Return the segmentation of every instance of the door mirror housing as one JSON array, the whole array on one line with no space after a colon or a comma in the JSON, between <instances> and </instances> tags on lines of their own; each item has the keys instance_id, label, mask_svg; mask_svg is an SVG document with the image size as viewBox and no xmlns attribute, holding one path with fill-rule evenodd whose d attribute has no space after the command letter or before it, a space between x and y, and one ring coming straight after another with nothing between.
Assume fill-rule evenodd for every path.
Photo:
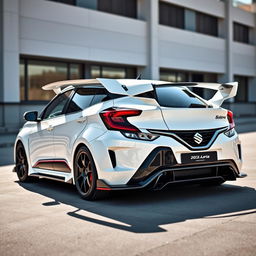
<instances>
[{"instance_id":1,"label":"door mirror housing","mask_svg":"<svg viewBox=\"0 0 256 256\"><path fill-rule=\"evenodd\" d=\"M38 112L36 111L28 111L30 112L25 112L23 116L23 118L27 121L33 121L37 122L41 120L38 118Z\"/></svg>"}]
</instances>

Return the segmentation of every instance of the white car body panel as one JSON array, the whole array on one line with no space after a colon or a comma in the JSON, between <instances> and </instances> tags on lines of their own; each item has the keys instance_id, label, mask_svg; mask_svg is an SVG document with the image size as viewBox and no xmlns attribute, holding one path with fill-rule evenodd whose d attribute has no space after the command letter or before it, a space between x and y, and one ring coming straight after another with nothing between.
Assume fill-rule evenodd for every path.
<instances>
[{"instance_id":1,"label":"white car body panel","mask_svg":"<svg viewBox=\"0 0 256 256\"><path fill-rule=\"evenodd\" d=\"M86 146L92 154L97 170L98 178L111 186L120 185L126 185L153 150L159 147L171 148L177 164L181 164L181 153L217 151L218 161L232 160L240 171L243 163L238 151L239 139L236 133L229 139L222 131L216 138L209 148L199 147L194 152L175 138L162 135L152 141L137 140L125 137L121 132L108 129L104 124L99 114L104 110L111 108L137 109L143 111L140 115L127 118L128 122L138 128L141 132L148 133L148 129L164 131L197 131L211 129L228 128L229 124L227 117L227 110L219 107L225 99L236 96L237 83L229 83L224 85L216 84L198 84L198 87L217 89L217 93L209 101L203 100L206 104L213 105L213 107L199 108L173 108L160 106L156 99L136 96L139 94L153 90L155 85L170 84L164 81L160 81L125 79L99 79L88 80L74 80L52 83L43 87L46 90L54 90L57 94L69 86L77 87L86 85L90 86L100 84L109 92L124 96L93 105L79 112L63 115L37 122L27 122L17 136L16 142L21 141L24 146L29 161L29 174L35 174L39 173L61 177L67 182L74 180L73 166L76 149L82 144ZM34 167L39 160L63 159L70 168L70 173ZM114 166L109 156L109 151L114 151L116 159L116 166Z\"/></svg>"}]
</instances>

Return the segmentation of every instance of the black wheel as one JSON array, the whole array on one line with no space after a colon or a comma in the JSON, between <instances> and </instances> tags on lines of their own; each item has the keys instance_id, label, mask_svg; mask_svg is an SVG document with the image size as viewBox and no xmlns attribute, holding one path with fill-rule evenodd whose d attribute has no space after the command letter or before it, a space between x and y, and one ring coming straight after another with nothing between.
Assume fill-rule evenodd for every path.
<instances>
[{"instance_id":1,"label":"black wheel","mask_svg":"<svg viewBox=\"0 0 256 256\"><path fill-rule=\"evenodd\" d=\"M92 157L88 149L84 146L82 146L78 151L75 157L74 162L74 174L75 184L78 192L83 199L90 200L94 200L98 198L101 193L102 195L101 191L97 191L96 187L98 186L96 185L97 179L97 171Z\"/></svg>"},{"instance_id":2,"label":"black wheel","mask_svg":"<svg viewBox=\"0 0 256 256\"><path fill-rule=\"evenodd\" d=\"M29 176L28 175L28 163L25 150L23 145L20 141L17 145L16 150L16 171L19 181L24 182L26 182L31 180Z\"/></svg>"}]
</instances>

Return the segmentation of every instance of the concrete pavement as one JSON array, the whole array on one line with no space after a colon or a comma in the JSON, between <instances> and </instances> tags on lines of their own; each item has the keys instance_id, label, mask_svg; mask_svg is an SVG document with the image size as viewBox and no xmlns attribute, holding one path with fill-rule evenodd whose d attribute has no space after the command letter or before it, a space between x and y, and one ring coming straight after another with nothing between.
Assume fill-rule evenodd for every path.
<instances>
[{"instance_id":1,"label":"concrete pavement","mask_svg":"<svg viewBox=\"0 0 256 256\"><path fill-rule=\"evenodd\" d=\"M53 181L41 180L35 183L22 184L18 182L15 173L11 172L12 166L0 167L0 255L7 255L138 255L251 255L256 256L256 132L240 134L242 142L244 159L244 171L248 173L248 177L216 187L208 187L190 186L174 187L158 192L134 192L113 194L111 198L96 202L83 201L76 193L74 186Z\"/></svg>"}]
</instances>

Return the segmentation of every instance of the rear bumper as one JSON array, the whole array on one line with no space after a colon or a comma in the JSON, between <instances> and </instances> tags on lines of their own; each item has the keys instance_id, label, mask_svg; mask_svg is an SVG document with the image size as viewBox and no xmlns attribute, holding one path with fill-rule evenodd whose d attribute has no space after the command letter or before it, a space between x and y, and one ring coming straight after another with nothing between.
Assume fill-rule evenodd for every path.
<instances>
[{"instance_id":1,"label":"rear bumper","mask_svg":"<svg viewBox=\"0 0 256 256\"><path fill-rule=\"evenodd\" d=\"M214 163L197 164L189 165L177 165L170 168L161 168L149 174L145 177L137 179L133 177L126 185L111 185L107 184L104 180L97 180L97 190L131 190L147 188L149 189L160 190L166 186L170 184L179 183L201 183L212 180L220 180L224 181L231 180L236 180L236 178L243 178L247 176L245 173L239 173L237 166L233 160L226 161L218 161Z\"/></svg>"},{"instance_id":2,"label":"rear bumper","mask_svg":"<svg viewBox=\"0 0 256 256\"><path fill-rule=\"evenodd\" d=\"M151 178L151 175L163 170L163 169L168 170L172 168L178 168L188 167L182 162L181 155L184 153L196 153L214 151L217 153L217 163L232 161L236 167L233 168L236 173L236 177L238 177L241 169L242 162L240 142L237 135L229 138L221 132L209 149L204 150L200 149L192 151L173 138L166 136L161 136L153 141L143 141L125 138L120 132L112 131L108 131L90 143L90 147L89 148L94 158L98 174L98 178L107 184L112 187L125 187L138 184L138 182L144 181L144 178ZM160 149L163 151L158 159L153 159ZM133 183L131 182L135 178L142 178ZM205 166L208 163L204 162Z\"/></svg>"}]
</instances>

